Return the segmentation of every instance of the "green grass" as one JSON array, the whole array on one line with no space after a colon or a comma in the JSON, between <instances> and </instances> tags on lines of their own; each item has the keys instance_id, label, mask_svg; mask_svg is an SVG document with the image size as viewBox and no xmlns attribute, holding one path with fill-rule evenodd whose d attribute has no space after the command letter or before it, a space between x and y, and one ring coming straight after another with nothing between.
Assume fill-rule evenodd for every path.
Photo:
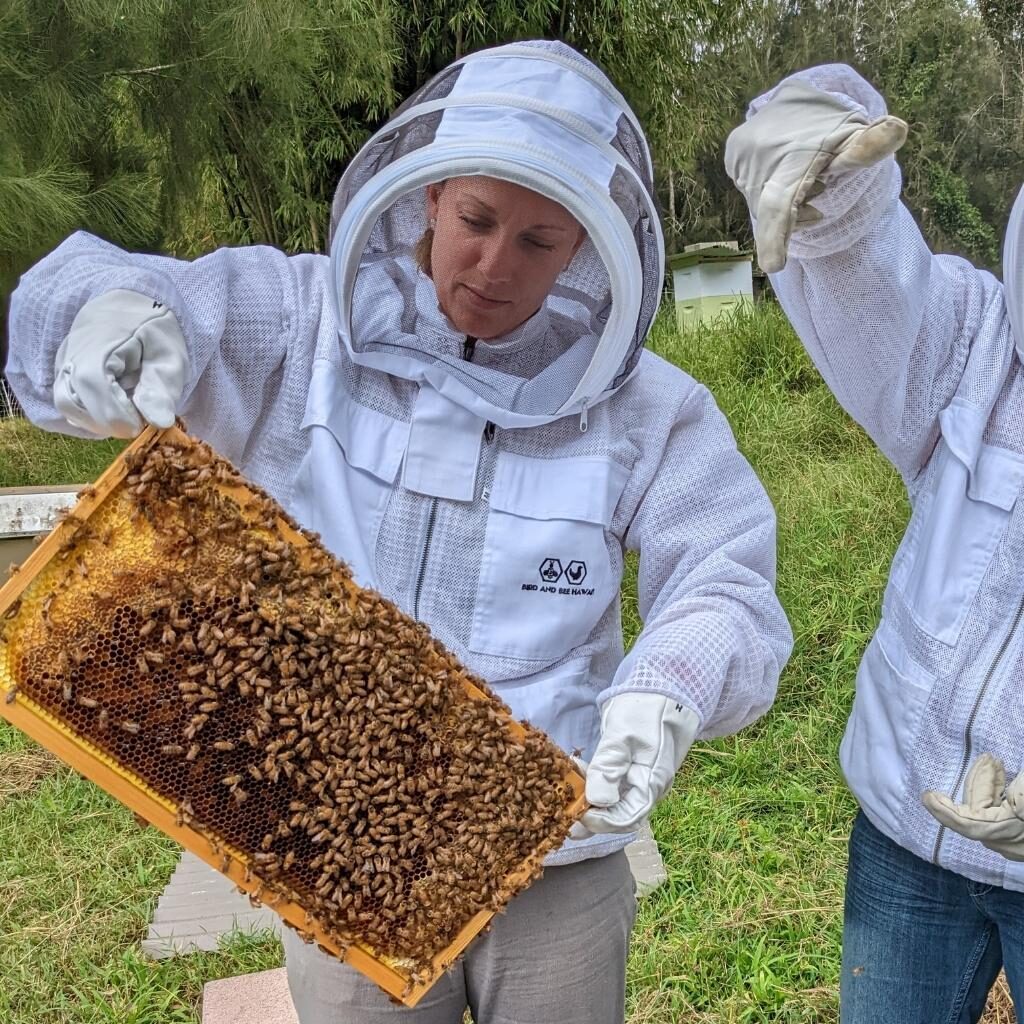
<instances>
[{"instance_id":1,"label":"green grass","mask_svg":"<svg viewBox=\"0 0 1024 1024\"><path fill-rule=\"evenodd\" d=\"M730 421L740 444L776 505L779 521L779 594L794 629L796 646L771 713L736 737L694 746L671 794L659 807L652 822L669 874L669 884L642 902L630 958L630 1024L838 1021L837 998L845 842L855 808L838 771L837 751L850 701L857 662L876 620L888 566L908 513L898 476L832 399L777 307L764 306L755 314L680 336L664 318L658 325L651 347L709 385Z\"/></svg>"},{"instance_id":2,"label":"green grass","mask_svg":"<svg viewBox=\"0 0 1024 1024\"><path fill-rule=\"evenodd\" d=\"M779 510L779 593L794 627L796 647L772 711L740 736L696 746L652 822L669 872L669 883L641 903L630 960L630 1023L835 1022L845 845L854 807L837 770L837 748L852 695L855 666L877 617L882 586L908 511L898 479L860 430L845 417L820 380L777 308L766 306L713 328L680 336L668 319L659 320L651 346L710 386ZM222 951L152 964L137 951L153 904L172 869L177 848L153 830L139 830L128 811L0 725L0 1022L15 1024L194 1021L204 981L276 965L281 951L273 938L240 939ZM117 448L40 435L23 424L0 426L0 485L83 481L96 476ZM630 637L636 632L635 563L629 561L624 589L624 619Z\"/></svg>"},{"instance_id":3,"label":"green grass","mask_svg":"<svg viewBox=\"0 0 1024 1024\"><path fill-rule=\"evenodd\" d=\"M275 938L239 939L223 954L200 954L157 964L144 957L138 947L157 895L169 877L177 858L176 845L155 830L138 828L131 814L89 783L61 765L41 763L35 785L0 800L0 960L0 1021L148 1024L197 1021L203 983L210 979L278 965L280 950ZM0 771L18 755L7 735Z\"/></svg>"},{"instance_id":4,"label":"green grass","mask_svg":"<svg viewBox=\"0 0 1024 1024\"><path fill-rule=\"evenodd\" d=\"M88 441L63 435L42 432L23 419L0 420L0 487L33 486L45 486L94 481L124 446L124 442L114 440Z\"/></svg>"}]
</instances>

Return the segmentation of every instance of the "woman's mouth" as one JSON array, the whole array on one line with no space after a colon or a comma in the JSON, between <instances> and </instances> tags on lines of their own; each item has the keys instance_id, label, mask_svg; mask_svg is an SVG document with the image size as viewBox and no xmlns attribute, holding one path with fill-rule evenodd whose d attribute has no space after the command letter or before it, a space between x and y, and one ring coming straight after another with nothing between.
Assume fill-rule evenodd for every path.
<instances>
[{"instance_id":1,"label":"woman's mouth","mask_svg":"<svg viewBox=\"0 0 1024 1024\"><path fill-rule=\"evenodd\" d=\"M507 304L509 300L493 298L475 289L467 284L462 283L462 286L471 305L483 310L493 310Z\"/></svg>"}]
</instances>

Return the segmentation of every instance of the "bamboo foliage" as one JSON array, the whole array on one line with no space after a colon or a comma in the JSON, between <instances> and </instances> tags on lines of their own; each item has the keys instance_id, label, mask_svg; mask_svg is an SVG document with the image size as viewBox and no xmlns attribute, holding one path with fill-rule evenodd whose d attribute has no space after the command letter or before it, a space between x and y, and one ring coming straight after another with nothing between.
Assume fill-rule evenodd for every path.
<instances>
[{"instance_id":1,"label":"bamboo foliage","mask_svg":"<svg viewBox=\"0 0 1024 1024\"><path fill-rule=\"evenodd\" d=\"M269 243L289 251L324 251L332 190L354 152L404 97L450 61L487 45L527 38L562 38L602 65L638 112L652 143L670 250L688 241L729 236L750 242L746 207L722 169L722 146L749 99L794 69L827 60L850 61L884 91L892 110L911 122L911 137L901 156L908 200L932 243L994 266L1008 202L1024 174L1024 27L1019 0L602 0L192 0L4 0L0 10L0 300L21 271L75 228L87 228L120 244L192 256L221 244Z\"/></svg>"},{"instance_id":2,"label":"bamboo foliage","mask_svg":"<svg viewBox=\"0 0 1024 1024\"><path fill-rule=\"evenodd\" d=\"M127 25L113 20L120 5L48 0L9 0L0 11L0 131L4 139L0 161L0 287L37 254L86 221L98 230L140 245L157 241L156 180L148 163L145 140L124 129L125 112L110 74L124 50L137 52L146 42ZM150 4L138 4L143 12Z\"/></svg>"}]
</instances>

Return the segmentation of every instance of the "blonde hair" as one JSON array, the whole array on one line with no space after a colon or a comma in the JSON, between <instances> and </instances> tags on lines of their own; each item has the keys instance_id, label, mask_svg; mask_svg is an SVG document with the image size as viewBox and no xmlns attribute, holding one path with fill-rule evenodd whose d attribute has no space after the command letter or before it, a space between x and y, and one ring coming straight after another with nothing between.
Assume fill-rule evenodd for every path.
<instances>
[{"instance_id":1,"label":"blonde hair","mask_svg":"<svg viewBox=\"0 0 1024 1024\"><path fill-rule=\"evenodd\" d=\"M432 277L432 266L431 259L434 230L428 226L416 243L413 252L414 258L420 270L429 277Z\"/></svg>"}]
</instances>

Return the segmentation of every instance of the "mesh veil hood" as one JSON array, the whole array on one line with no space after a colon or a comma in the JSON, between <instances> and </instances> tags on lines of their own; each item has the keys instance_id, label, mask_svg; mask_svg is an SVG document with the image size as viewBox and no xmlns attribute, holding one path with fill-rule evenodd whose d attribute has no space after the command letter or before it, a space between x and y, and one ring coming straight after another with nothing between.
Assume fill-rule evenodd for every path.
<instances>
[{"instance_id":1,"label":"mesh veil hood","mask_svg":"<svg viewBox=\"0 0 1024 1024\"><path fill-rule=\"evenodd\" d=\"M332 208L330 265L332 297L342 342L355 362L430 385L459 405L504 427L535 425L585 410L611 395L634 371L659 302L664 270L663 238L653 193L652 167L647 143L632 111L603 73L572 48L556 42L526 42L479 51L447 67L407 100L352 160L338 187ZM460 357L457 332L438 311L431 281L418 269L412 252L426 229L426 186L454 177L478 175L503 179L545 195L564 206L586 229L587 238L568 268L561 273L540 312L528 322L539 360L467 362Z\"/></svg>"}]
</instances>

